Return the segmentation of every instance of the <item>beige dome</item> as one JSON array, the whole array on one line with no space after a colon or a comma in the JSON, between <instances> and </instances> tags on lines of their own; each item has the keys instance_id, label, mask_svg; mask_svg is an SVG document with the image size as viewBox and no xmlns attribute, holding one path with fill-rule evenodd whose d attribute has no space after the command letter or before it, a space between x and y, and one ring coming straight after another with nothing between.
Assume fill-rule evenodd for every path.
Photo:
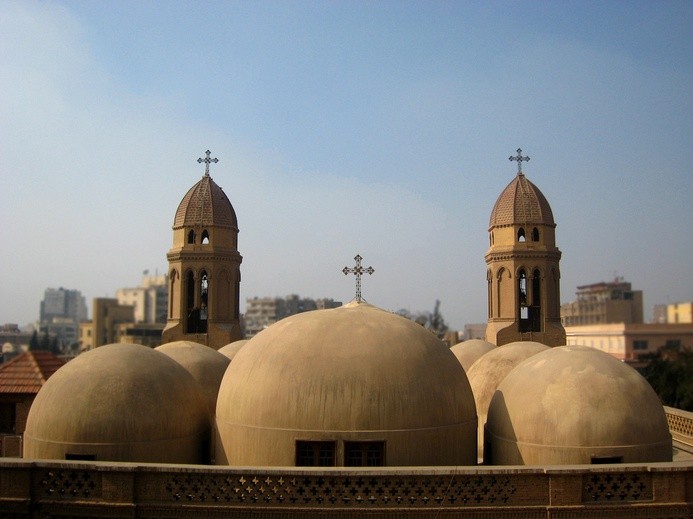
<instances>
[{"instance_id":1,"label":"beige dome","mask_svg":"<svg viewBox=\"0 0 693 519\"><path fill-rule=\"evenodd\" d=\"M221 187L216 184L209 175L205 174L200 181L190 188L180 203L175 215L173 229L195 226L211 226L238 229L237 217L231 203Z\"/></svg>"},{"instance_id":2,"label":"beige dome","mask_svg":"<svg viewBox=\"0 0 693 519\"><path fill-rule=\"evenodd\" d=\"M63 366L47 380L34 401L29 413L24 438L24 457L40 459L91 459L100 460L175 463L202 463L207 461L210 432L210 416L199 386L188 372L167 356L144 346L129 344L111 344L94 349L77 357Z\"/></svg>"},{"instance_id":3,"label":"beige dome","mask_svg":"<svg viewBox=\"0 0 693 519\"><path fill-rule=\"evenodd\" d=\"M456 357L466 372L479 358L496 348L495 344L479 339L472 339L456 344L450 348L452 352Z\"/></svg>"},{"instance_id":4,"label":"beige dome","mask_svg":"<svg viewBox=\"0 0 693 519\"><path fill-rule=\"evenodd\" d=\"M579 346L563 346L550 349L527 359L510 372L500 384L490 403L486 429L485 462L502 465L525 464L529 465L582 464L605 462L637 463L671 461L672 443L664 410L657 396L646 380L633 369L608 354L595 349Z\"/></svg>"},{"instance_id":5,"label":"beige dome","mask_svg":"<svg viewBox=\"0 0 693 519\"><path fill-rule=\"evenodd\" d=\"M233 359L238 352L248 341L247 339L235 341L224 346L217 351L231 360Z\"/></svg>"},{"instance_id":6,"label":"beige dome","mask_svg":"<svg viewBox=\"0 0 693 519\"><path fill-rule=\"evenodd\" d=\"M201 344L189 341L175 341L159 346L156 350L170 357L186 369L200 385L207 400L211 417L215 412L219 386L229 363L230 359L212 348Z\"/></svg>"},{"instance_id":7,"label":"beige dome","mask_svg":"<svg viewBox=\"0 0 693 519\"><path fill-rule=\"evenodd\" d=\"M540 190L520 172L506 187L496 201L490 219L489 227L508 225L519 223L541 224L551 226L555 226L552 210L547 200Z\"/></svg>"},{"instance_id":8,"label":"beige dome","mask_svg":"<svg viewBox=\"0 0 693 519\"><path fill-rule=\"evenodd\" d=\"M502 380L519 364L528 358L550 348L542 344L530 341L518 341L498 347L482 356L466 371L474 396L479 423L478 446L480 456L483 452L483 432L489 405L492 397Z\"/></svg>"},{"instance_id":9,"label":"beige dome","mask_svg":"<svg viewBox=\"0 0 693 519\"><path fill-rule=\"evenodd\" d=\"M351 303L339 308L306 312L287 317L253 337L237 354L229 366L222 382L217 405L217 462L235 465L262 465L291 466L296 464L297 442L304 440L334 442L337 454L334 465L345 464L338 452L343 452L345 442L371 440L385 443L385 465L472 465L476 463L476 418L473 397L464 371L448 348L431 333L412 321L364 303Z\"/></svg>"}]
</instances>

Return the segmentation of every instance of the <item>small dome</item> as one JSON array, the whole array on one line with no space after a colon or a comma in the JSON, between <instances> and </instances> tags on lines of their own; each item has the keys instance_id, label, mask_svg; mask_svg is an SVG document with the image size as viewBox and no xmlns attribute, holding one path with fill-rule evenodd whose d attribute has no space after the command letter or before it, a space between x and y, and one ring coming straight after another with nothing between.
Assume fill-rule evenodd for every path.
<instances>
[{"instance_id":1,"label":"small dome","mask_svg":"<svg viewBox=\"0 0 693 519\"><path fill-rule=\"evenodd\" d=\"M632 368L604 352L584 346L563 346L548 349L527 359L510 372L500 384L490 403L485 434L484 462L496 465L556 465L613 462L636 463L672 461L672 441L663 407L654 391L644 378Z\"/></svg>"},{"instance_id":2,"label":"small dome","mask_svg":"<svg viewBox=\"0 0 693 519\"><path fill-rule=\"evenodd\" d=\"M46 381L33 403L28 416L24 438L24 457L38 459L84 459L118 461L174 463L203 463L208 461L210 418L206 402L199 386L187 371L166 355L144 346L129 344L110 344L84 353L64 365Z\"/></svg>"},{"instance_id":3,"label":"small dome","mask_svg":"<svg viewBox=\"0 0 693 519\"><path fill-rule=\"evenodd\" d=\"M498 347L482 356L466 371L474 396L479 422L479 434L478 438L479 454L483 453L483 432L489 405L492 397L502 380L519 364L528 358L550 348L540 343L529 341L518 341Z\"/></svg>"},{"instance_id":4,"label":"small dome","mask_svg":"<svg viewBox=\"0 0 693 519\"><path fill-rule=\"evenodd\" d=\"M479 358L496 348L495 344L479 339L472 339L456 344L450 348L452 352L456 357L466 372Z\"/></svg>"},{"instance_id":5,"label":"small dome","mask_svg":"<svg viewBox=\"0 0 693 519\"><path fill-rule=\"evenodd\" d=\"M207 227L213 226L231 228L237 230L238 226L236 214L228 198L222 189L212 179L209 175L204 175L201 180L190 189L183 198L175 214L173 230L197 225Z\"/></svg>"},{"instance_id":6,"label":"small dome","mask_svg":"<svg viewBox=\"0 0 693 519\"><path fill-rule=\"evenodd\" d=\"M246 338L241 340L235 341L224 346L217 351L221 354L232 360L238 352L248 341Z\"/></svg>"},{"instance_id":7,"label":"small dome","mask_svg":"<svg viewBox=\"0 0 693 519\"><path fill-rule=\"evenodd\" d=\"M186 369L200 385L208 402L210 413L213 417L215 412L219 386L229 363L230 359L212 348L201 344L189 341L176 341L160 345L156 350L170 357Z\"/></svg>"},{"instance_id":8,"label":"small dome","mask_svg":"<svg viewBox=\"0 0 693 519\"><path fill-rule=\"evenodd\" d=\"M233 465L295 466L298 441L306 440L330 442L341 453L347 442L383 441L385 465L476 465L476 416L472 394L464 371L448 348L430 332L410 320L367 304L354 302L338 308L313 311L292 315L272 325L251 339L234 357L222 381L217 406L217 462ZM346 464L337 456L333 464Z\"/></svg>"},{"instance_id":9,"label":"small dome","mask_svg":"<svg viewBox=\"0 0 693 519\"><path fill-rule=\"evenodd\" d=\"M511 181L498 198L491 213L489 227L511 225L517 223L528 224L541 224L551 226L555 226L552 210L547 200L540 190L521 173Z\"/></svg>"}]
</instances>

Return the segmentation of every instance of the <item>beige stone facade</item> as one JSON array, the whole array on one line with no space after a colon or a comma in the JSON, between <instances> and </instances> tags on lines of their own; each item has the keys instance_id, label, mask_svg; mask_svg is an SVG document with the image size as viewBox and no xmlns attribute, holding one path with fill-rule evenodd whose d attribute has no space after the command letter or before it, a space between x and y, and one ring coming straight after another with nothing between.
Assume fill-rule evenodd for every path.
<instances>
[{"instance_id":1,"label":"beige stone facade","mask_svg":"<svg viewBox=\"0 0 693 519\"><path fill-rule=\"evenodd\" d=\"M93 302L92 321L80 323L79 333L80 351L86 351L107 344L119 341L118 325L122 323L134 323L134 307L127 305L121 305L116 298L94 298Z\"/></svg>"},{"instance_id":2,"label":"beige stone facade","mask_svg":"<svg viewBox=\"0 0 693 519\"><path fill-rule=\"evenodd\" d=\"M121 288L116 291L116 298L121 305L126 305L133 306L134 310L134 321L137 323L165 323L167 319L168 297L168 280L166 275L154 275L156 276L143 275L140 286L131 288Z\"/></svg>"},{"instance_id":3,"label":"beige stone facade","mask_svg":"<svg viewBox=\"0 0 693 519\"><path fill-rule=\"evenodd\" d=\"M504 190L497 200L491 215L489 227L490 246L486 255L488 295L488 320L485 340L499 346L515 341L536 341L551 346L565 345L565 333L560 321L560 275L559 262L562 254L556 245L555 236L556 225L548 202L540 190L519 171L517 175Z\"/></svg>"},{"instance_id":4,"label":"beige stone facade","mask_svg":"<svg viewBox=\"0 0 693 519\"><path fill-rule=\"evenodd\" d=\"M609 324L566 327L567 345L580 345L595 348L610 354L620 360L637 363L638 357L655 352L664 346L677 346L693 349L693 324L661 324L657 323L637 324L615 323Z\"/></svg>"},{"instance_id":5,"label":"beige stone facade","mask_svg":"<svg viewBox=\"0 0 693 519\"><path fill-rule=\"evenodd\" d=\"M169 266L169 299L167 323L163 333L163 343L184 340L200 343L218 349L229 343L243 338L239 318L240 286L241 277L240 268L242 258L237 249L239 229L235 212L228 198L223 191L212 179L207 171L201 180L186 193L175 214L173 228L173 245L167 255Z\"/></svg>"}]
</instances>

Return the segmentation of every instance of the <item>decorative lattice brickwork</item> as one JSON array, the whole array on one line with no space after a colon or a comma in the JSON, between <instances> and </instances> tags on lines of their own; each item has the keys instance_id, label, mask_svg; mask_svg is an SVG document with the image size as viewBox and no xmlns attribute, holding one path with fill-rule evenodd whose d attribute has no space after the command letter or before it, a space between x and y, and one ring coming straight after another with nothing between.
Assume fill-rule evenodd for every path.
<instances>
[{"instance_id":1,"label":"decorative lattice brickwork","mask_svg":"<svg viewBox=\"0 0 693 519\"><path fill-rule=\"evenodd\" d=\"M287 506L295 505L325 507L366 506L381 507L472 506L487 506L510 505L518 490L508 477L483 475L475 476L448 476L395 477L381 476L375 477L311 476L252 475L216 476L193 474L172 475L164 487L172 500L184 502L231 504Z\"/></svg>"},{"instance_id":2,"label":"decorative lattice brickwork","mask_svg":"<svg viewBox=\"0 0 693 519\"><path fill-rule=\"evenodd\" d=\"M45 497L58 498L63 497L80 499L101 497L101 479L99 475L88 471L64 469L66 470L57 469L55 470L47 470L40 475L38 482L38 488L41 494Z\"/></svg>"},{"instance_id":3,"label":"decorative lattice brickwork","mask_svg":"<svg viewBox=\"0 0 693 519\"><path fill-rule=\"evenodd\" d=\"M678 410L671 410L665 408L669 429L673 436L686 440L689 442L693 442L693 414Z\"/></svg>"},{"instance_id":4,"label":"decorative lattice brickwork","mask_svg":"<svg viewBox=\"0 0 693 519\"><path fill-rule=\"evenodd\" d=\"M647 473L623 472L619 473L613 472L606 473L595 473L583 475L583 502L609 502L618 503L626 501L649 501L653 500L652 479L651 474Z\"/></svg>"}]
</instances>

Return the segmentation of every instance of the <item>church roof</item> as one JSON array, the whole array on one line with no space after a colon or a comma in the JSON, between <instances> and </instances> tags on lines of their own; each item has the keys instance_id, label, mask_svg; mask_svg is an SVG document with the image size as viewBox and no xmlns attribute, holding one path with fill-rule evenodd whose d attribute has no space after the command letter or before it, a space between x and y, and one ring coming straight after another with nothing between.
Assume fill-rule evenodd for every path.
<instances>
[{"instance_id":1,"label":"church roof","mask_svg":"<svg viewBox=\"0 0 693 519\"><path fill-rule=\"evenodd\" d=\"M209 175L205 174L200 181L191 188L183 198L176 212L173 228L176 229L188 226L209 226L238 228L237 218L231 203L221 187L216 184Z\"/></svg>"},{"instance_id":2,"label":"church roof","mask_svg":"<svg viewBox=\"0 0 693 519\"><path fill-rule=\"evenodd\" d=\"M48 351L39 350L26 352L5 363L0 366L0 393L7 393L34 394L38 392L49 377L64 365L64 361Z\"/></svg>"},{"instance_id":3,"label":"church roof","mask_svg":"<svg viewBox=\"0 0 693 519\"><path fill-rule=\"evenodd\" d=\"M508 225L519 223L525 224L529 223L555 226L552 210L547 200L540 190L520 172L508 185L497 199L491 214L489 227Z\"/></svg>"}]
</instances>

